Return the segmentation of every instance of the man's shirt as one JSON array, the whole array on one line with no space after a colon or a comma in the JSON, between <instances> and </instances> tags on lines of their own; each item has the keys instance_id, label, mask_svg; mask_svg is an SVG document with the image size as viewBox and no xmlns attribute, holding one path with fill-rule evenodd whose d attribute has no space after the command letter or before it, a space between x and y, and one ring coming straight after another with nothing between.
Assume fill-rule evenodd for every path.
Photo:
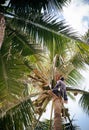
<instances>
[{"instance_id":1,"label":"man's shirt","mask_svg":"<svg viewBox=\"0 0 89 130\"><path fill-rule=\"evenodd\" d=\"M52 90L52 92L58 96L61 96L65 99L63 100L68 100L66 92L66 87L65 83L61 80L58 80L56 85L55 86Z\"/></svg>"}]
</instances>

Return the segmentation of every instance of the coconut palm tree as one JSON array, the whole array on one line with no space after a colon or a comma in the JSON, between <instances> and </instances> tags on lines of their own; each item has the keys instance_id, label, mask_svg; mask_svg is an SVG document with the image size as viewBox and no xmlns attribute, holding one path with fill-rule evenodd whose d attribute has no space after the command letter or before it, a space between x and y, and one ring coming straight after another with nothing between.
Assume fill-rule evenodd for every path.
<instances>
[{"instance_id":1,"label":"coconut palm tree","mask_svg":"<svg viewBox=\"0 0 89 130\"><path fill-rule=\"evenodd\" d=\"M52 80L52 66L51 68L51 76L48 76L47 73L45 74L45 69L42 68L41 70L42 70L41 72L37 70L34 71L35 75L33 76L29 75L30 78L33 78L33 82L36 84L35 87L35 88L39 86L39 90L43 91L43 92L34 102L35 107L36 105L36 112L40 115L39 117L39 119L41 115L47 105L47 104L53 97L54 111L54 122L57 122L55 123L54 124L54 130L57 129L62 129L61 120L61 113L60 104L61 106L59 99L55 97L52 93L47 92L47 90L50 90L49 84L47 87L47 85L45 85L50 83L50 77ZM71 56L69 52L70 57L67 61L65 56L64 62L62 64L65 64L63 65L62 65L62 69L60 69L61 65L60 64L60 59L59 62L58 60L59 64L57 67L59 67L59 73L64 75L69 79L66 79L67 83L73 85L79 86L79 78L80 80L81 76L78 71L77 69L81 66L83 67L84 66L83 61L85 59L82 54L80 55L78 54L77 56L75 53L72 55ZM82 91L78 89L72 89L68 87L67 86L67 91L77 92L82 93L87 93L85 94L89 95L89 93L82 90ZM69 69L66 70L66 67L67 65L71 68ZM49 75L50 75L50 71L49 71L46 68L46 72L47 70ZM79 49L77 47L79 46L76 46L75 49ZM73 79L73 75L74 76L76 80ZM38 85L37 83L37 79L39 79L38 81ZM39 85L39 82L41 82L41 85ZM76 62L77 60L80 62ZM47 80L48 78L49 80L49 81ZM67 51L66 53L68 53ZM80 56L80 60L79 58ZM82 57L83 59L81 59ZM50 61L49 59L48 61ZM80 61L82 60L82 62ZM70 63L71 61L71 65ZM46 75L46 77L44 76ZM77 80L78 82L76 82ZM42 84L43 82L43 86ZM80 51L81 53L81 50ZM76 58L76 61L75 60Z\"/></svg>"},{"instance_id":2,"label":"coconut palm tree","mask_svg":"<svg viewBox=\"0 0 89 130\"><path fill-rule=\"evenodd\" d=\"M36 4L32 4L33 3L32 1L30 6L28 8L28 3L21 2L9 1L8 5L1 6L0 11L8 15L5 16L10 18L6 18L6 28L7 32L6 33L6 40L5 40L0 53L1 53L1 62L2 66L1 71L3 75L1 79L1 90L2 90L0 94L1 96L1 112L7 112L11 113L10 109L14 112L11 108L17 106L22 101L24 101L25 96L28 95L28 88L27 81L29 82L28 78L22 76L27 74L30 79L31 79L30 84L31 84L36 88L35 86L39 86L41 90L41 95L39 96L38 97L36 101L33 101L34 104L37 109L39 114L41 115L48 102L53 97L49 96L48 92L44 93L43 90L50 90L49 84L46 88L46 86L54 77L54 71L52 71L55 67L50 63L48 72L44 71L44 67L41 68L42 65L39 61L39 70L38 68L36 63L37 63L38 56L36 55L33 56L34 52L33 53L34 47L33 49L34 44L33 44L35 41L37 47L38 43L44 43L45 49L45 51L49 50L51 53L50 52L51 63L57 53L59 57L58 64L57 68L59 68L60 73L65 74L65 77L69 77L67 82L72 84L77 82L74 79L79 77L71 78L76 75L74 74L80 74L76 70L75 68L81 67L84 63L88 62L88 55L86 56L88 53L88 46L83 44L84 43L76 42L77 47L76 45L75 47L75 42L72 47L70 38L74 39L81 40L76 36L74 36L72 32L70 30L67 25L65 25L64 21L56 22L57 18L52 15L47 14L42 17L42 12L41 14L40 12L42 8L42 6L45 10L43 13L44 15L46 11L50 12L50 10L47 5L47 1L46 0L44 4L39 3L36 7ZM25 119L24 124L24 126L20 121L19 124L19 128L15 124L19 117L12 114L8 117L11 121L11 118L13 123L9 123L14 125L15 126L11 126L11 129L23 129L25 125L29 128L31 124L35 125L32 122L27 124L26 124L25 124L27 120L31 120L31 118L28 118L28 113L26 117L26 118L25 117L25 113L21 111L20 119ZM78 53L72 52L72 50L74 47L77 48ZM30 40L30 45L28 42L25 38L26 38L26 35ZM20 31L26 34L25 36L23 37L20 32ZM8 118L4 118L3 122L7 120ZM64 1L58 5L62 5L65 1ZM29 32L30 36L30 37L28 37L27 32L28 34ZM29 110L25 109L26 112L29 112ZM51 7L53 7L54 3L52 3ZM73 69L69 69L68 71L69 66ZM68 55L71 55L72 53L72 58ZM37 108L35 102L36 103L38 103ZM17 30L16 26L19 25ZM6 45L7 41L8 42L10 43ZM39 104L41 104L40 108L39 109ZM45 62L42 57L42 59L41 60ZM29 66L29 60L31 64ZM22 82L22 81L24 81L24 86ZM3 83L3 78L4 80L5 83ZM19 112L15 113L18 115ZM12 14L13 10L15 12ZM67 37L64 37L64 33L65 35ZM58 53L59 49L61 51ZM30 55L32 56L28 57L26 57ZM18 69L20 71L15 71ZM19 111L22 110L21 107ZM6 129L8 129L7 127L8 125L7 124ZM35 65L33 64L31 63L35 63ZM17 117L16 119L13 117ZM27 4L24 6L22 5ZM29 12L30 9L30 14ZM22 16L23 13L23 18ZM17 73L16 75L14 74ZM7 99L8 96L8 101Z\"/></svg>"}]
</instances>

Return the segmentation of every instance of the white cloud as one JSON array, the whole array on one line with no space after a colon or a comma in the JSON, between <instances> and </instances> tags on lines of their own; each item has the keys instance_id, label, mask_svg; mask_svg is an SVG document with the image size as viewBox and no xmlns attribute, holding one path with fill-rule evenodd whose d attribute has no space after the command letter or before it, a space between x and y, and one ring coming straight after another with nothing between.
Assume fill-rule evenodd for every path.
<instances>
[{"instance_id":1,"label":"white cloud","mask_svg":"<svg viewBox=\"0 0 89 130\"><path fill-rule=\"evenodd\" d=\"M64 14L63 12L64 17L73 28L81 34L83 35L87 30L88 28L88 23L89 21L87 21L89 18L86 20L83 19L84 16L89 17L89 5L88 4L84 4L83 2L75 0L72 0L72 1L68 6L63 8L64 12Z\"/></svg>"}]
</instances>

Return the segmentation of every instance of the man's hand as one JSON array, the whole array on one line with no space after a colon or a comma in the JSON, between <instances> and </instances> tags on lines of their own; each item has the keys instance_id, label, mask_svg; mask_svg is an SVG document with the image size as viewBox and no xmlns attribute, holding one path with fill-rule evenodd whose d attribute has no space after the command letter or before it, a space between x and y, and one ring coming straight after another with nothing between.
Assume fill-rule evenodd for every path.
<instances>
[{"instance_id":1,"label":"man's hand","mask_svg":"<svg viewBox=\"0 0 89 130\"><path fill-rule=\"evenodd\" d=\"M68 101L69 100L64 100L64 104L65 102L67 105Z\"/></svg>"}]
</instances>

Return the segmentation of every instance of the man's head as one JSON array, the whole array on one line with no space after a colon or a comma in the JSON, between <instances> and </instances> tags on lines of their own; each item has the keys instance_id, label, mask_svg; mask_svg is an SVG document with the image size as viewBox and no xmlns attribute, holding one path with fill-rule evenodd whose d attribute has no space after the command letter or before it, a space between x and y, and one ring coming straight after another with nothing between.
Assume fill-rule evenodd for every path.
<instances>
[{"instance_id":1,"label":"man's head","mask_svg":"<svg viewBox=\"0 0 89 130\"><path fill-rule=\"evenodd\" d=\"M60 80L64 81L64 77L61 77Z\"/></svg>"}]
</instances>

